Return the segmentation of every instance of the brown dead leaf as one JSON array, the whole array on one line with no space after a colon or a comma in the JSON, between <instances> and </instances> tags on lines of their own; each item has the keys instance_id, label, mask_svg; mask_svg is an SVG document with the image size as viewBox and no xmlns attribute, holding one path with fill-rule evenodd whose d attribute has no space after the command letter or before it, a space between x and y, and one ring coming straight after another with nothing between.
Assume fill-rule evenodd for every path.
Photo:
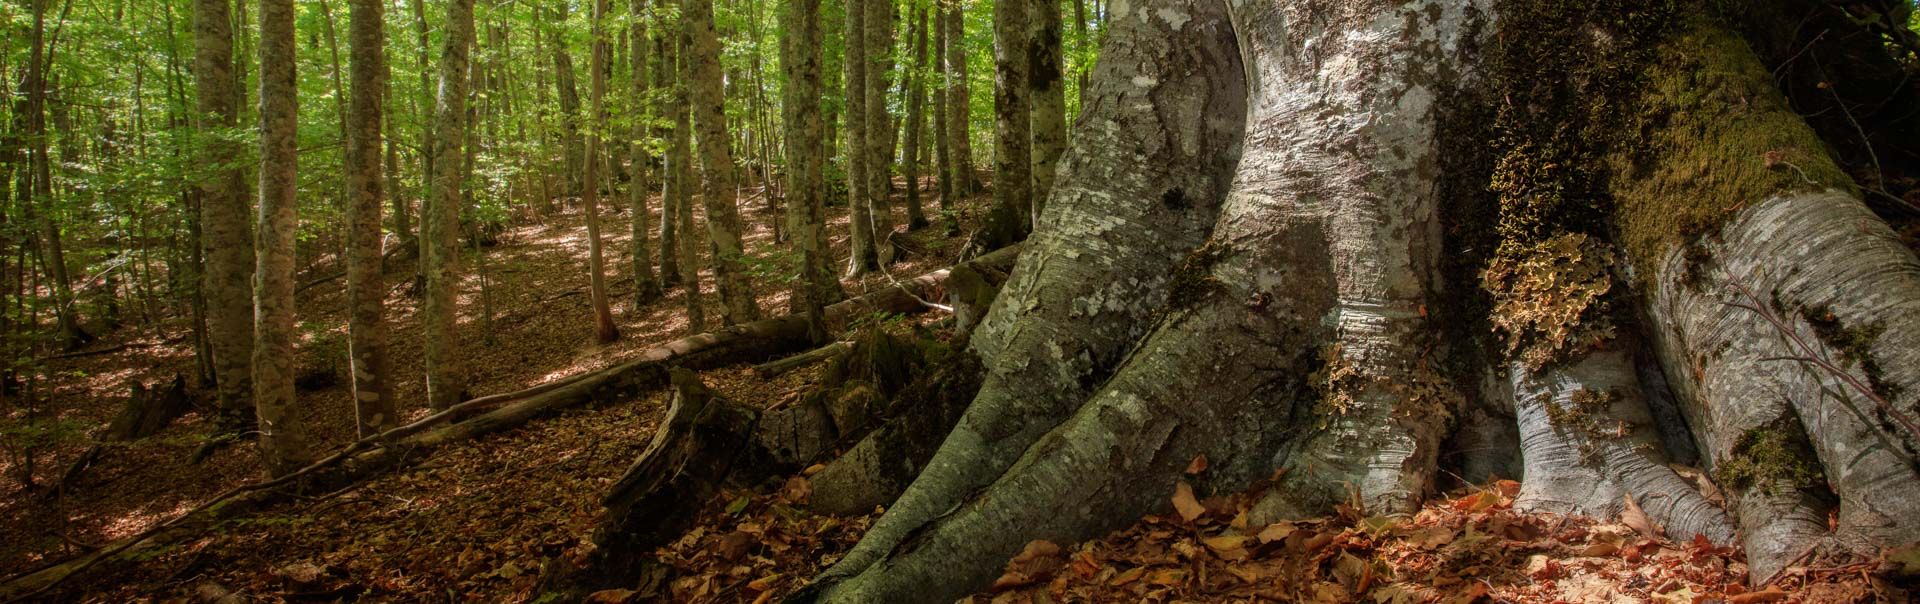
<instances>
[{"instance_id":1,"label":"brown dead leaf","mask_svg":"<svg viewBox=\"0 0 1920 604\"><path fill-rule=\"evenodd\" d=\"M1208 467L1209 463L1207 458L1204 454L1200 454L1193 459L1184 472L1188 475L1196 475L1205 471Z\"/></svg>"},{"instance_id":2,"label":"brown dead leaf","mask_svg":"<svg viewBox=\"0 0 1920 604\"><path fill-rule=\"evenodd\" d=\"M1032 540L1020 552L1010 560L1003 575L993 582L991 590L997 592L1025 586L1042 581L1050 577L1065 564L1060 558L1061 549L1058 545L1046 540Z\"/></svg>"},{"instance_id":3,"label":"brown dead leaf","mask_svg":"<svg viewBox=\"0 0 1920 604\"><path fill-rule=\"evenodd\" d=\"M1790 594L1770 585L1766 590L1729 596L1726 600L1727 604L1755 604L1782 601L1788 598Z\"/></svg>"},{"instance_id":4,"label":"brown dead leaf","mask_svg":"<svg viewBox=\"0 0 1920 604\"><path fill-rule=\"evenodd\" d=\"M1625 494L1623 498L1624 504L1620 515L1622 523L1649 538L1659 538L1663 533L1663 529L1646 514L1635 501L1631 494Z\"/></svg>"},{"instance_id":5,"label":"brown dead leaf","mask_svg":"<svg viewBox=\"0 0 1920 604\"><path fill-rule=\"evenodd\" d=\"M1172 502L1176 510L1185 521L1192 522L1204 515L1206 509L1196 499L1191 487L1184 480L1177 483L1175 493L1172 498Z\"/></svg>"},{"instance_id":6,"label":"brown dead leaf","mask_svg":"<svg viewBox=\"0 0 1920 604\"><path fill-rule=\"evenodd\" d=\"M629 601L635 594L635 590L627 589L609 589L594 592L588 596L585 602L592 604L622 604Z\"/></svg>"},{"instance_id":7,"label":"brown dead leaf","mask_svg":"<svg viewBox=\"0 0 1920 604\"><path fill-rule=\"evenodd\" d=\"M1257 537L1262 544L1270 543L1284 539L1289 535L1296 530L1295 525L1289 522L1276 522L1265 527L1258 533Z\"/></svg>"},{"instance_id":8,"label":"brown dead leaf","mask_svg":"<svg viewBox=\"0 0 1920 604\"><path fill-rule=\"evenodd\" d=\"M1133 567L1119 574L1112 579L1109 584L1115 586L1122 586L1140 579L1145 573L1146 567Z\"/></svg>"}]
</instances>

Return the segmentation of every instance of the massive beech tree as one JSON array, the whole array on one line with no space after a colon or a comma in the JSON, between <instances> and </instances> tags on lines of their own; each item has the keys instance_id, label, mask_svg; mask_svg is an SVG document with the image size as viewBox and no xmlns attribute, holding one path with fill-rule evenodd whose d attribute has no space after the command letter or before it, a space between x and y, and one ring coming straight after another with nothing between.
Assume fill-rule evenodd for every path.
<instances>
[{"instance_id":1,"label":"massive beech tree","mask_svg":"<svg viewBox=\"0 0 1920 604\"><path fill-rule=\"evenodd\" d=\"M1912 420L1920 372L1920 262L1866 206L1810 128L1786 106L1767 69L1709 8L1652 1L1588 7L1518 0L1381 2L1151 2L1113 5L1107 42L1085 92L1086 109L1026 252L971 342L986 367L985 385L931 462L863 539L804 594L832 601L946 600L981 587L1030 539L1087 539L1164 508L1192 458L1206 456L1208 485L1230 490L1278 474L1278 483L1254 509L1255 522L1314 516L1348 500L1372 514L1409 513L1432 489L1444 440L1466 407L1505 407L1525 471L1522 507L1610 516L1630 500L1677 537L1743 542L1759 583L1800 553L1860 553L1920 539L1920 428ZM1728 491L1727 509L1716 507L1667 465L1661 437L1679 418L1649 411L1651 391L1669 391L1711 475ZM1445 337L1455 322L1495 334L1487 343ZM1635 371L1633 355L1649 355L1663 371Z\"/></svg>"}]
</instances>

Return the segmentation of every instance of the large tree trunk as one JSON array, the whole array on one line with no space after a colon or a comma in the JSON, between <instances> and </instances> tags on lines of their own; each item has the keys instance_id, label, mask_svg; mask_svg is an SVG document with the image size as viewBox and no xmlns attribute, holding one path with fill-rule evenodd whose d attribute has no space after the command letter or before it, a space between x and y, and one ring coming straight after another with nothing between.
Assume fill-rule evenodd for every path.
<instances>
[{"instance_id":1,"label":"large tree trunk","mask_svg":"<svg viewBox=\"0 0 1920 604\"><path fill-rule=\"evenodd\" d=\"M996 2L993 8L994 106L994 154L993 207L985 225L975 239L976 250L993 249L1025 238L1032 229L1034 218L1032 163L1032 107L1029 75L1032 66L1029 44L1029 2L1015 1Z\"/></svg>"},{"instance_id":2,"label":"large tree trunk","mask_svg":"<svg viewBox=\"0 0 1920 604\"><path fill-rule=\"evenodd\" d=\"M464 398L465 376L460 363L456 328L458 269L459 214L463 202L461 174L462 144L465 140L469 50L474 33L473 0L449 0L443 25L446 33L439 69L439 92L435 107L435 126L431 149L433 184L429 211L423 212L422 229L427 253L422 262L426 267L426 292L421 311L424 328L428 402L433 409L446 409Z\"/></svg>"},{"instance_id":3,"label":"large tree trunk","mask_svg":"<svg viewBox=\"0 0 1920 604\"><path fill-rule=\"evenodd\" d=\"M249 423L252 394L251 366L253 327L251 284L254 265L250 211L244 168L234 164L241 151L237 142L224 137L210 137L204 143L206 165L230 167L226 170L210 171L201 182L201 215L204 289L209 315L208 328L213 357L217 404L225 429L234 429ZM239 109L234 93L232 35L228 0L197 0L195 4L195 74L202 128L237 128Z\"/></svg>"},{"instance_id":4,"label":"large tree trunk","mask_svg":"<svg viewBox=\"0 0 1920 604\"><path fill-rule=\"evenodd\" d=\"M1864 206L1853 183L1835 165L1814 133L1785 103L1768 72L1741 40L1704 18L1694 17L1660 47L1635 117L1645 138L1617 153L1610 163L1621 173L1612 186L1624 248L1642 281L1656 349L1703 451L1733 497L1755 578L1767 578L1818 540L1828 552L1870 551L1873 546L1920 541L1920 427L1914 423L1914 402L1920 399L1920 264L1893 232ZM1837 496L1837 530L1829 534L1826 498Z\"/></svg>"},{"instance_id":5,"label":"large tree trunk","mask_svg":"<svg viewBox=\"0 0 1920 604\"><path fill-rule=\"evenodd\" d=\"M256 252L257 258L254 304L255 340L253 355L254 398L263 460L270 476L278 476L302 467L309 461L305 431L295 410L294 343L297 333L294 304L294 244L297 227L297 88L296 83L294 9L292 0L260 0L260 64L261 140L259 180L260 201Z\"/></svg>"},{"instance_id":6,"label":"large tree trunk","mask_svg":"<svg viewBox=\"0 0 1920 604\"><path fill-rule=\"evenodd\" d=\"M979 588L1029 539L1084 540L1163 508L1192 458L1207 456L1206 485L1231 490L1279 474L1249 522L1318 516L1345 502L1370 515L1410 513L1433 489L1437 456L1466 395L1461 379L1479 377L1481 398L1511 397L1526 474L1519 505L1537 510L1611 516L1632 503L1679 537L1746 541L1756 584L1813 546L1816 556L1863 555L1920 538L1920 432L1912 408L1920 387L1920 262L1869 209L1744 44L1694 7L1655 2L1573 8L1495 2L1188 3L1167 0L1113 6L1110 37L1088 88L1087 109L1031 243L972 342L987 371L982 389L925 469L852 550L800 596L835 601L942 601ZM1720 509L1669 465L1663 437L1681 421L1653 407L1667 381L1731 505ZM1444 342L1429 309L1504 333L1508 346L1480 376L1454 376L1468 342ZM1473 259L1480 293L1443 254L1443 241ZM1559 65L1533 52L1566 50L1566 73L1536 74L1517 64ZM1642 329L1665 373L1635 367ZM1443 211L1471 236L1442 232ZM1615 276L1616 245L1632 272ZM1453 102L1487 97L1497 110ZM1490 188L1499 203L1476 208Z\"/></svg>"},{"instance_id":7,"label":"large tree trunk","mask_svg":"<svg viewBox=\"0 0 1920 604\"><path fill-rule=\"evenodd\" d=\"M1154 321L1176 288L1182 261L1201 247L1226 193L1244 127L1245 81L1222 7L1207 2L1178 28L1163 20L1128 19L1118 26L1099 63L1103 75L1089 94L1089 111L1102 116L1077 137L1039 235L1034 238L971 344L987 368L981 391L925 470L855 548L816 583L822 588L857 576L853 583L828 595L859 600L882 600L912 592L899 591L934 570L922 564L885 588L860 586L891 572L874 565L890 559L910 535L937 527L937 519L993 483L1032 445L1075 410ZM933 589L912 599L934 600L970 589L1012 554L995 543L957 563L955 574L925 583ZM1165 74L1167 81L1141 87L1134 74ZM1009 531L991 538L1031 538L1040 532ZM1064 515L1114 519L1099 513ZM954 538L980 537L955 531Z\"/></svg>"},{"instance_id":8,"label":"large tree trunk","mask_svg":"<svg viewBox=\"0 0 1920 604\"><path fill-rule=\"evenodd\" d=\"M722 318L725 325L732 325L755 321L761 317L756 295L746 271L748 258L742 239L734 171L724 105L720 44L715 29L712 0L686 0L683 17L685 26L691 33L690 82L701 157L702 193L716 286L722 300Z\"/></svg>"},{"instance_id":9,"label":"large tree trunk","mask_svg":"<svg viewBox=\"0 0 1920 604\"><path fill-rule=\"evenodd\" d=\"M387 355L387 329L384 318L385 281L382 274L381 208L384 194L381 151L385 66L384 53L384 10L379 0L350 0L350 58L353 84L347 143L348 208L347 277L349 326L349 363L359 436L365 437L399 425L392 395L392 377Z\"/></svg>"}]
</instances>

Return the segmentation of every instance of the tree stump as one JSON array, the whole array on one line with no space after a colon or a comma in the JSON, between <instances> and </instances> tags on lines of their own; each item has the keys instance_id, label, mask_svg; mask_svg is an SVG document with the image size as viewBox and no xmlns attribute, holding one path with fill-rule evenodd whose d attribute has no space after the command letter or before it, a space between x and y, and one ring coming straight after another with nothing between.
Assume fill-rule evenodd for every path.
<instances>
[{"instance_id":1,"label":"tree stump","mask_svg":"<svg viewBox=\"0 0 1920 604\"><path fill-rule=\"evenodd\" d=\"M110 423L102 441L129 441L153 435L191 408L191 400L187 393L184 378L177 373L170 384L147 386L136 380L130 383L130 392L128 400L118 416Z\"/></svg>"}]
</instances>

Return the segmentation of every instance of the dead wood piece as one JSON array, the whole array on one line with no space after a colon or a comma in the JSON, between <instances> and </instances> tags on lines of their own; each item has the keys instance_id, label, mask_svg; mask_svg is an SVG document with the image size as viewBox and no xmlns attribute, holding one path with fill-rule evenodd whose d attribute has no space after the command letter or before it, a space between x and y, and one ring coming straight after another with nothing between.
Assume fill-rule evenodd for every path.
<instances>
[{"instance_id":1,"label":"dead wood piece","mask_svg":"<svg viewBox=\"0 0 1920 604\"><path fill-rule=\"evenodd\" d=\"M184 378L177 373L170 384L149 386L136 381L131 382L129 398L119 414L109 425L103 439L109 441L127 441L146 437L158 432L174 419L191 409L191 399L187 393Z\"/></svg>"},{"instance_id":2,"label":"dead wood piece","mask_svg":"<svg viewBox=\"0 0 1920 604\"><path fill-rule=\"evenodd\" d=\"M754 367L756 374L763 378L772 378L814 363L836 358L849 352L852 347L852 342L838 341L810 351L763 363Z\"/></svg>"}]
</instances>

